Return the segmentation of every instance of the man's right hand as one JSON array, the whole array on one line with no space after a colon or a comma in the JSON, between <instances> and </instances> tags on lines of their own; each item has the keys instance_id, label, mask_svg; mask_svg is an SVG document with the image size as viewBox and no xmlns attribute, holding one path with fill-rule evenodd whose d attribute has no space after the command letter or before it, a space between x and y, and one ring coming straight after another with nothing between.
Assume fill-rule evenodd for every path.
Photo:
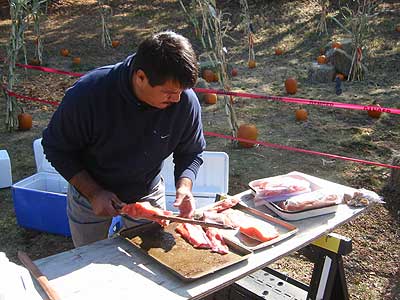
<instances>
[{"instance_id":1,"label":"man's right hand","mask_svg":"<svg viewBox=\"0 0 400 300\"><path fill-rule=\"evenodd\" d=\"M84 196L88 199L92 206L94 213L99 216L115 216L119 214L118 209L126 205L115 194L109 191L104 189L96 183L87 171L83 170L82 171L73 176L70 180L70 183Z\"/></svg>"},{"instance_id":2,"label":"man's right hand","mask_svg":"<svg viewBox=\"0 0 400 300\"><path fill-rule=\"evenodd\" d=\"M94 195L89 201L91 202L94 213L99 216L113 216L113 217L119 214L118 210L119 208L124 206L126 204L119 200L119 199L115 194L111 192L106 190L102 190Z\"/></svg>"}]
</instances>

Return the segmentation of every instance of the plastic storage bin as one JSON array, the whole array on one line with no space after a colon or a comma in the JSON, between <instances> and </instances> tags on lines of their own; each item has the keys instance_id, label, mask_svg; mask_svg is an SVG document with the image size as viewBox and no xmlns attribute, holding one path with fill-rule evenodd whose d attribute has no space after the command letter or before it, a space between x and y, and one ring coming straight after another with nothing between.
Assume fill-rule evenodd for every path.
<instances>
[{"instance_id":1,"label":"plastic storage bin","mask_svg":"<svg viewBox=\"0 0 400 300\"><path fill-rule=\"evenodd\" d=\"M58 173L44 157L43 149L41 143L41 139L36 139L33 144L35 160L37 168L37 173L30 176L12 185L12 194L17 221L20 226L27 228L67 236L71 236L66 212L66 207L67 203L66 196L68 186L68 182Z\"/></svg>"},{"instance_id":2,"label":"plastic storage bin","mask_svg":"<svg viewBox=\"0 0 400 300\"><path fill-rule=\"evenodd\" d=\"M11 186L13 184L12 183L11 162L7 151L5 150L0 150L0 188L6 188Z\"/></svg>"}]
</instances>

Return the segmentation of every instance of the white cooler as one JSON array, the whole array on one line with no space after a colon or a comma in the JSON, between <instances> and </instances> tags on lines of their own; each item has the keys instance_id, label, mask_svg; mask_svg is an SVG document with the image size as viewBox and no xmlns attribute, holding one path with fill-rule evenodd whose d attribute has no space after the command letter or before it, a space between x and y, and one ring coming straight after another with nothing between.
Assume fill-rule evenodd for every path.
<instances>
[{"instance_id":1,"label":"white cooler","mask_svg":"<svg viewBox=\"0 0 400 300\"><path fill-rule=\"evenodd\" d=\"M9 156L7 151L5 150L0 150L0 188L6 188L11 186L12 184L12 179L11 164Z\"/></svg>"}]
</instances>

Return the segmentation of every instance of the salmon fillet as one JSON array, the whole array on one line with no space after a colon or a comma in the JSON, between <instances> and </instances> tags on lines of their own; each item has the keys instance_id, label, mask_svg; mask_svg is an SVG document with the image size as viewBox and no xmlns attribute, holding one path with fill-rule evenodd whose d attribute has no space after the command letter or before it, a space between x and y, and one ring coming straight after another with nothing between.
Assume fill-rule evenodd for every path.
<instances>
[{"instance_id":1,"label":"salmon fillet","mask_svg":"<svg viewBox=\"0 0 400 300\"><path fill-rule=\"evenodd\" d=\"M156 215L164 215L166 216L171 215L174 213L171 211L165 210L155 207L150 204L151 203L147 201L145 202L138 202L126 205L121 209L121 212L128 215L133 218L140 219L146 219L158 222L161 226L166 226L170 223L169 222L168 220L161 220L154 217Z\"/></svg>"},{"instance_id":2,"label":"salmon fillet","mask_svg":"<svg viewBox=\"0 0 400 300\"><path fill-rule=\"evenodd\" d=\"M181 236L183 238L190 243L193 247L198 248L202 248L207 249L212 248L210 241L207 236L203 229L200 225L195 225L187 223L180 223L176 228L176 230Z\"/></svg>"}]
</instances>

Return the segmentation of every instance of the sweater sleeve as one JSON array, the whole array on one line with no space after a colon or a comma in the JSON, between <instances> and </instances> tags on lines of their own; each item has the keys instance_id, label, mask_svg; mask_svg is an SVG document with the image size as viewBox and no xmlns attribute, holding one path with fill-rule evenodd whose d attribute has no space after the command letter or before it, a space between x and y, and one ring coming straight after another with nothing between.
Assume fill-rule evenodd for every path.
<instances>
[{"instance_id":1,"label":"sweater sleeve","mask_svg":"<svg viewBox=\"0 0 400 300\"><path fill-rule=\"evenodd\" d=\"M201 114L201 108L196 95L192 90L187 90L187 94L189 98L189 103L191 103L190 111L187 118L186 130L185 130L180 142L174 152L174 159L175 169L174 173L175 179L175 184L181 177L186 177L190 179L194 182L200 167L203 163L202 156L203 151L205 150L206 144L203 133Z\"/></svg>"},{"instance_id":2,"label":"sweater sleeve","mask_svg":"<svg viewBox=\"0 0 400 300\"><path fill-rule=\"evenodd\" d=\"M90 96L85 88L76 88L81 84L77 83L67 91L61 103L53 115L47 127L43 132L42 144L47 159L58 172L68 181L77 173L84 169L82 162L82 153L84 146L88 144L90 140L92 129L90 111L87 100Z\"/></svg>"}]
</instances>

